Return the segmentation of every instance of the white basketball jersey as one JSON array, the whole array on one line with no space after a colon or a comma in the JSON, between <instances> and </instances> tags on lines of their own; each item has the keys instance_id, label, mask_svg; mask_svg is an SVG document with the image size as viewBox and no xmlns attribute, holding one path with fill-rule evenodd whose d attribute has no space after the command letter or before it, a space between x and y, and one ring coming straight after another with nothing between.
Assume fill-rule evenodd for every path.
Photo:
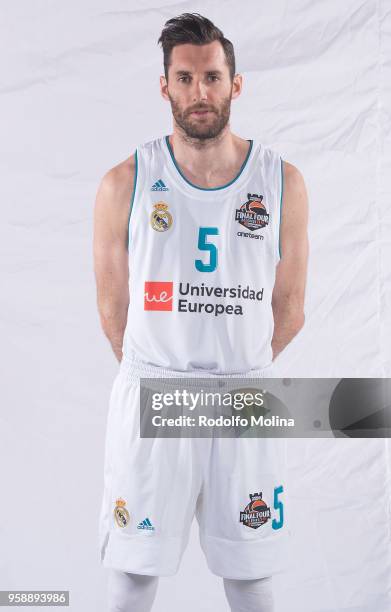
<instances>
[{"instance_id":1,"label":"white basketball jersey","mask_svg":"<svg viewBox=\"0 0 391 612\"><path fill-rule=\"evenodd\" d=\"M279 261L279 234L282 192L282 161L279 155L255 140L249 140L249 150L238 175L227 184L214 188L198 187L185 178L176 162L168 135L140 145L136 150L136 173L129 222L129 281L130 301L123 345L124 356L165 368L182 371L205 371L218 374L238 373L269 367L272 361L271 343L273 332L272 292L274 287L276 267Z\"/></svg>"}]
</instances>

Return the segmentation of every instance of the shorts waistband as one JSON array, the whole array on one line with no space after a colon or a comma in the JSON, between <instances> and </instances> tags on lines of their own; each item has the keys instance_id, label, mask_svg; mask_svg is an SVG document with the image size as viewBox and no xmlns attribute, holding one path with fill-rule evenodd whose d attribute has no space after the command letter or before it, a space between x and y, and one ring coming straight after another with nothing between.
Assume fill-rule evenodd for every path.
<instances>
[{"instance_id":1,"label":"shorts waistband","mask_svg":"<svg viewBox=\"0 0 391 612\"><path fill-rule=\"evenodd\" d=\"M197 370L191 371L179 371L156 366L142 361L135 357L123 356L120 366L120 373L124 375L126 379L137 383L141 378L186 379L186 385L194 384L195 385L199 384L199 379L209 379L211 386L215 385L218 380L225 379L261 379L267 377L272 377L272 368L273 364L261 369L253 369L243 373L222 373L218 374L207 371L201 371Z\"/></svg>"}]
</instances>

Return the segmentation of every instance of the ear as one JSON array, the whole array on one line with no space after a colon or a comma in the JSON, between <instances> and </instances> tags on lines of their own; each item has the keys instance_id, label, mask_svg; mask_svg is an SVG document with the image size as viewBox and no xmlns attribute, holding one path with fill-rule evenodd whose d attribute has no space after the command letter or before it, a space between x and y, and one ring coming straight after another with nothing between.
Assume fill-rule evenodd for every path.
<instances>
[{"instance_id":1,"label":"ear","mask_svg":"<svg viewBox=\"0 0 391 612\"><path fill-rule=\"evenodd\" d=\"M165 100L169 100L168 93L168 84L166 79L165 76L161 75L160 78L160 91L162 96Z\"/></svg>"},{"instance_id":2,"label":"ear","mask_svg":"<svg viewBox=\"0 0 391 612\"><path fill-rule=\"evenodd\" d=\"M237 98L240 94L242 90L243 81L242 76L241 74L235 74L233 79L232 90L232 94L231 99L233 99Z\"/></svg>"}]
</instances>

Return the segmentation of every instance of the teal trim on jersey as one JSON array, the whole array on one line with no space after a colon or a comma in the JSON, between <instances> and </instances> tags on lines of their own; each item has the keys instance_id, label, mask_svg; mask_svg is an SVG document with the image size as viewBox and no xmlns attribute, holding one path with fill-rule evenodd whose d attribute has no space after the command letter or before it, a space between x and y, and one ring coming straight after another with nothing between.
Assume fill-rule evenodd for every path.
<instances>
[{"instance_id":1,"label":"teal trim on jersey","mask_svg":"<svg viewBox=\"0 0 391 612\"><path fill-rule=\"evenodd\" d=\"M165 139L171 158L177 170L180 175L188 184L197 189L204 191L214 191L223 189L229 186L235 182L239 178L243 171L246 165L253 147L253 140L248 140L250 144L246 157L236 177L226 184L218 187L212 188L205 188L198 186L194 184L185 177L181 171L177 163L172 149L169 140L168 134Z\"/></svg>"},{"instance_id":2,"label":"teal trim on jersey","mask_svg":"<svg viewBox=\"0 0 391 612\"><path fill-rule=\"evenodd\" d=\"M138 172L138 162L137 149L136 147L135 154L135 173L134 180L133 189L130 206L128 222L128 248L129 246L130 226L130 222L131 214L133 209L133 205L135 196L137 180Z\"/></svg>"},{"instance_id":3,"label":"teal trim on jersey","mask_svg":"<svg viewBox=\"0 0 391 612\"><path fill-rule=\"evenodd\" d=\"M280 237L281 227L282 204L283 194L284 181L283 178L283 161L281 157L280 156L280 161L281 181L281 186L280 207L280 211L279 232L278 245L280 260L281 258Z\"/></svg>"}]
</instances>

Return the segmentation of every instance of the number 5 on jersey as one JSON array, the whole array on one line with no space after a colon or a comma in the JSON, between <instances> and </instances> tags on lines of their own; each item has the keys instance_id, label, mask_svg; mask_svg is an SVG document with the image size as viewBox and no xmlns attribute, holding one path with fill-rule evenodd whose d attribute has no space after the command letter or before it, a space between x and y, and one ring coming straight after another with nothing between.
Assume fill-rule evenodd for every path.
<instances>
[{"instance_id":1,"label":"number 5 on jersey","mask_svg":"<svg viewBox=\"0 0 391 612\"><path fill-rule=\"evenodd\" d=\"M195 265L196 269L200 272L212 272L216 270L218 262L218 256L217 247L212 243L207 242L207 237L210 235L219 235L218 227L199 227L198 246L198 250L209 251L209 262L205 264L202 260L198 259L195 260Z\"/></svg>"}]
</instances>

